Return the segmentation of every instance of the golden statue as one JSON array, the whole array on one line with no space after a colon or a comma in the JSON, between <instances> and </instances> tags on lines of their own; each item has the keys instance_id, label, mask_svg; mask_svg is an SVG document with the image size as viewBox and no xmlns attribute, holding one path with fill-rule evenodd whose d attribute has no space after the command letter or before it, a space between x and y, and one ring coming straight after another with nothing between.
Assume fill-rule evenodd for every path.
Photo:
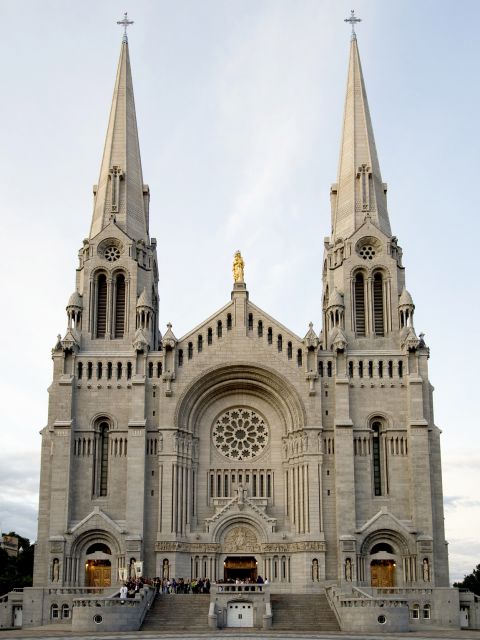
<instances>
[{"instance_id":1,"label":"golden statue","mask_svg":"<svg viewBox=\"0 0 480 640\"><path fill-rule=\"evenodd\" d=\"M241 255L240 250L237 250L234 255L233 268L232 270L233 272L234 283L244 283L244 261Z\"/></svg>"}]
</instances>

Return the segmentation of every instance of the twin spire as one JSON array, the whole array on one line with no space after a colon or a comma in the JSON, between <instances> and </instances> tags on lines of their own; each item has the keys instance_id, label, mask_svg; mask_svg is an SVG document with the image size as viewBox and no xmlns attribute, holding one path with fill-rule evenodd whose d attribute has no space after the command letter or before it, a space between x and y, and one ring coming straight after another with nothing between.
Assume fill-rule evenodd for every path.
<instances>
[{"instance_id":1,"label":"twin spire","mask_svg":"<svg viewBox=\"0 0 480 640\"><path fill-rule=\"evenodd\" d=\"M131 239L148 242L148 216L149 194L148 186L143 184L143 179L136 116L126 26L130 23L125 16L124 21L118 22L126 27L122 42L105 144L98 185L94 189L95 198L90 237L94 237L113 219Z\"/></svg>"},{"instance_id":2,"label":"twin spire","mask_svg":"<svg viewBox=\"0 0 480 640\"><path fill-rule=\"evenodd\" d=\"M345 239L352 235L364 222L367 216L382 231L390 237L391 231L387 208L386 185L382 181L365 87L353 22L347 85L337 182L332 187L332 240ZM345 21L351 23L353 17Z\"/></svg>"},{"instance_id":3,"label":"twin spire","mask_svg":"<svg viewBox=\"0 0 480 640\"><path fill-rule=\"evenodd\" d=\"M332 186L332 239L347 239L368 219L387 235L391 235L386 196L386 186L382 181L354 27L360 20L353 15L345 21L352 24L352 34L340 156L337 183ZM143 180L126 28L131 23L125 13L124 20L117 22L124 27L124 31L98 186L95 189L95 198L90 237L97 235L112 219L133 239L148 242L148 217L149 191Z\"/></svg>"}]
</instances>

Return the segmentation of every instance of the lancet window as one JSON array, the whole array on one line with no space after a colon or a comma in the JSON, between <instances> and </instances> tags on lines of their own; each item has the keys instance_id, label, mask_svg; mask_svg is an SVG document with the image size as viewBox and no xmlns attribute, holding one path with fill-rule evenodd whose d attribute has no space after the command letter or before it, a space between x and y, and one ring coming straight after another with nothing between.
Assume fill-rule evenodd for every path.
<instances>
[{"instance_id":1,"label":"lancet window","mask_svg":"<svg viewBox=\"0 0 480 640\"><path fill-rule=\"evenodd\" d=\"M101 272L94 278L91 312L93 331L93 337L102 339L108 336L115 338L123 338L125 334L127 322L127 314L126 310L127 296L127 281L124 273L118 271L110 281L105 273Z\"/></svg>"},{"instance_id":2,"label":"lancet window","mask_svg":"<svg viewBox=\"0 0 480 640\"><path fill-rule=\"evenodd\" d=\"M373 308L374 330L376 336L384 336L385 332L384 313L383 284L383 278L381 272L375 272L373 279Z\"/></svg>"},{"instance_id":3,"label":"lancet window","mask_svg":"<svg viewBox=\"0 0 480 640\"><path fill-rule=\"evenodd\" d=\"M365 286L364 275L361 273L357 273L354 282L354 311L355 331L357 336L361 337L366 335L365 293Z\"/></svg>"},{"instance_id":4,"label":"lancet window","mask_svg":"<svg viewBox=\"0 0 480 640\"><path fill-rule=\"evenodd\" d=\"M106 496L108 489L109 446L109 438L110 424L105 420L101 420L97 426L95 454L94 481L94 493L98 496Z\"/></svg>"}]
</instances>

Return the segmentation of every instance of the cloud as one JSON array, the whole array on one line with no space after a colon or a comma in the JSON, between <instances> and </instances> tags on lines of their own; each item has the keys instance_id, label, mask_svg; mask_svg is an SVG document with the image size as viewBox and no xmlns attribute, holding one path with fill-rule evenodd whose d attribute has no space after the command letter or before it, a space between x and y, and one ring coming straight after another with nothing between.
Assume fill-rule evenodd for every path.
<instances>
[{"instance_id":1,"label":"cloud","mask_svg":"<svg viewBox=\"0 0 480 640\"><path fill-rule=\"evenodd\" d=\"M38 499L39 471L40 464L39 457L35 452L25 452L6 456L0 454L0 528L3 532L14 531L28 538L32 541L36 539L37 527Z\"/></svg>"},{"instance_id":2,"label":"cloud","mask_svg":"<svg viewBox=\"0 0 480 640\"><path fill-rule=\"evenodd\" d=\"M446 509L450 509L467 508L467 509L480 507L480 499L474 499L464 496L444 496L444 505Z\"/></svg>"}]
</instances>

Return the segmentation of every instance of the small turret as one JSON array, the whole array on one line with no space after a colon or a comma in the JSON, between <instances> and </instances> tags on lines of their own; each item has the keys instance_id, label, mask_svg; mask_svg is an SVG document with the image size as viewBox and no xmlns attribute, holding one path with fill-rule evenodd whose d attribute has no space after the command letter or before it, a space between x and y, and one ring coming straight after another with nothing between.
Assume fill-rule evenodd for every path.
<instances>
[{"instance_id":1,"label":"small turret","mask_svg":"<svg viewBox=\"0 0 480 640\"><path fill-rule=\"evenodd\" d=\"M398 306L399 312L399 319L400 329L407 327L413 327L413 317L415 306L412 298L409 292L404 288L399 298L399 302Z\"/></svg>"},{"instance_id":2,"label":"small turret","mask_svg":"<svg viewBox=\"0 0 480 640\"><path fill-rule=\"evenodd\" d=\"M68 329L72 329L81 330L81 322L83 306L83 299L81 295L76 290L70 297L66 308L67 312L68 320Z\"/></svg>"}]
</instances>

